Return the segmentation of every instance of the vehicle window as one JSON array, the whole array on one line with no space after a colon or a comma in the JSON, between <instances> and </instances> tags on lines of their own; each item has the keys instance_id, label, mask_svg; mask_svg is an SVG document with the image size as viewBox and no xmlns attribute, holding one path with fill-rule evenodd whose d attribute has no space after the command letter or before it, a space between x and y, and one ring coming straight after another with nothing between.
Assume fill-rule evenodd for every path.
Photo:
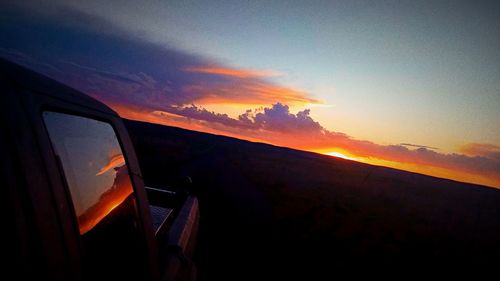
<instances>
[{"instance_id":1,"label":"vehicle window","mask_svg":"<svg viewBox=\"0 0 500 281\"><path fill-rule=\"evenodd\" d=\"M47 111L43 113L43 118L56 154L60 161L73 203L82 244L84 274L90 279L97 278L96 273L102 278L104 274L114 278L123 275L129 278L135 275L140 276L142 259L140 247L141 233L137 207L132 185L125 159L114 131L110 124L92 119L60 113ZM118 269L110 265L120 265Z\"/></svg>"}]
</instances>

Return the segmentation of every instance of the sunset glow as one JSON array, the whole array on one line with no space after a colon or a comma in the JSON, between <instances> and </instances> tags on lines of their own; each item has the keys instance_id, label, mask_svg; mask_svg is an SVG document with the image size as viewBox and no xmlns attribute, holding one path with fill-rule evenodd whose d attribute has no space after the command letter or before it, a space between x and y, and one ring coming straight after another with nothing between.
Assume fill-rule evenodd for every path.
<instances>
[{"instance_id":1,"label":"sunset glow","mask_svg":"<svg viewBox=\"0 0 500 281\"><path fill-rule=\"evenodd\" d=\"M327 1L319 5L273 3L263 7L249 1L236 6L226 3L207 3L155 2L142 4L127 0L120 11L104 2L69 2L55 0L50 6L29 0L5 5L5 16L1 31L0 55L71 86L108 105L124 118L156 123L325 154L351 160L500 188L500 82L499 78L500 52L499 11L497 5L484 4L442 5L440 1L410 4L403 2L367 6L354 1ZM81 20L95 24L83 28Z\"/></svg>"},{"instance_id":2,"label":"sunset glow","mask_svg":"<svg viewBox=\"0 0 500 281\"><path fill-rule=\"evenodd\" d=\"M123 200L119 201L110 202L107 206L103 207L100 211L92 215L89 219L83 220L80 219L79 224L79 230L81 235L82 235L89 231L93 228L103 219L108 215L126 199L125 197Z\"/></svg>"},{"instance_id":3,"label":"sunset glow","mask_svg":"<svg viewBox=\"0 0 500 281\"><path fill-rule=\"evenodd\" d=\"M328 155L336 157L345 159L350 160L354 160L354 159L343 154L339 152L330 152L325 154Z\"/></svg>"},{"instance_id":4,"label":"sunset glow","mask_svg":"<svg viewBox=\"0 0 500 281\"><path fill-rule=\"evenodd\" d=\"M92 229L115 209L126 201L133 192L133 188L128 174L126 170L126 166L119 167L112 186L111 186L102 194L97 202L91 206L78 216L80 234L84 234Z\"/></svg>"},{"instance_id":5,"label":"sunset glow","mask_svg":"<svg viewBox=\"0 0 500 281\"><path fill-rule=\"evenodd\" d=\"M269 70L258 71L254 70L243 70L231 68L227 68L221 67L215 66L217 67L188 67L184 69L185 71L199 73L222 75L232 76L240 78L263 77L271 77L281 75L278 72Z\"/></svg>"},{"instance_id":6,"label":"sunset glow","mask_svg":"<svg viewBox=\"0 0 500 281\"><path fill-rule=\"evenodd\" d=\"M475 173L444 168L433 166L421 165L410 163L388 161L379 159L369 158L362 158L358 161L365 163L381 166L389 167L393 168L422 174L464 182L474 183L484 185L500 188L500 182L498 178L485 176Z\"/></svg>"},{"instance_id":7,"label":"sunset glow","mask_svg":"<svg viewBox=\"0 0 500 281\"><path fill-rule=\"evenodd\" d=\"M311 127L294 128L289 126L275 127L271 130L245 123L247 127L231 127L226 124L235 126L230 121L236 119L225 119L222 123L215 119L210 122L187 118L181 115L166 113L157 114L141 113L119 106L112 106L118 113L126 118L196 130L209 133L229 136L256 142L261 142L294 148L323 154L364 163L394 168L439 177L491 186L500 188L500 176L496 170L495 162L488 156L490 152L494 154L498 147L494 146L466 146L469 152L482 152L482 156L470 156L459 154L447 154L436 152L431 148L394 145L385 146L362 140L357 140L345 135L325 131L319 127L308 133L304 130ZM270 119L264 124L271 125L274 120ZM285 115L278 120L290 118ZM310 126L316 126L310 119ZM273 112L271 116L278 116Z\"/></svg>"}]
</instances>

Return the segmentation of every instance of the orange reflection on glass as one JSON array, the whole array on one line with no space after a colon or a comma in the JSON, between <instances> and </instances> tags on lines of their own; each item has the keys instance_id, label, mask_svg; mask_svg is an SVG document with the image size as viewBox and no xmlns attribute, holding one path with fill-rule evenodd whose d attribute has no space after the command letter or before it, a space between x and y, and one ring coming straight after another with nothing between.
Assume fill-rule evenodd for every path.
<instances>
[{"instance_id":1,"label":"orange reflection on glass","mask_svg":"<svg viewBox=\"0 0 500 281\"><path fill-rule=\"evenodd\" d=\"M114 218L115 222L121 217L119 209L124 209L135 204L131 198L130 204L124 204L122 208L117 208L124 203L128 197L132 197L133 190L124 156L114 130L108 123L83 117L54 112L44 112L43 116L56 153L60 159L71 195L80 233L84 234L103 221L113 222L111 214L114 209L118 216ZM133 213L129 218L135 218ZM110 219L104 220L109 215Z\"/></svg>"},{"instance_id":2,"label":"orange reflection on glass","mask_svg":"<svg viewBox=\"0 0 500 281\"><path fill-rule=\"evenodd\" d=\"M115 168L116 176L112 186L100 196L99 200L80 215L78 216L79 228L80 234L84 234L90 230L113 211L116 208L122 204L133 192L132 185L127 172L127 167L123 164L122 166ZM117 158L112 158L110 162L116 161ZM114 167L113 165L108 171ZM122 160L123 156L120 155Z\"/></svg>"},{"instance_id":3,"label":"orange reflection on glass","mask_svg":"<svg viewBox=\"0 0 500 281\"><path fill-rule=\"evenodd\" d=\"M62 168L61 172L65 179L69 190L78 228L73 229L79 232L82 258L82 270L86 280L93 280L97 277L108 276L111 278L96 278L100 279L131 279L142 280L144 269L141 264L143 258L139 216L134 192L125 159L117 136L110 123L80 116L62 113L45 111L43 117L54 151ZM109 265L109 261L124 266L118 271Z\"/></svg>"}]
</instances>

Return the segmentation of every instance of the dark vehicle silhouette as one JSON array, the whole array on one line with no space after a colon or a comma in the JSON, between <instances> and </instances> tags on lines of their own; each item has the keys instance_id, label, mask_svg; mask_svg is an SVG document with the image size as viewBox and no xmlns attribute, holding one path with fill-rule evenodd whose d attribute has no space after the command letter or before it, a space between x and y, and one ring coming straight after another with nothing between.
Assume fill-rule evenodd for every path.
<instances>
[{"instance_id":1,"label":"dark vehicle silhouette","mask_svg":"<svg viewBox=\"0 0 500 281\"><path fill-rule=\"evenodd\" d=\"M199 214L197 199L185 189L173 189L145 187L133 147L122 121L115 112L103 104L75 90L20 66L0 59L0 85L1 93L0 144L2 148L0 185L2 189L2 196L4 245L2 252L5 269L4 276L13 276L17 279L60 280L196 280L196 268L192 260L198 228Z\"/></svg>"}]
</instances>

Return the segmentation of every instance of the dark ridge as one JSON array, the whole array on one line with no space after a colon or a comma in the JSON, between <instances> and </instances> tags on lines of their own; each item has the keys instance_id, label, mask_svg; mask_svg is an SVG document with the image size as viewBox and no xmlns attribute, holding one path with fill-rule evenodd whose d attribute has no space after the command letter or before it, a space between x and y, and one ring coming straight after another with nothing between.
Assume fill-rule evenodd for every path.
<instances>
[{"instance_id":1,"label":"dark ridge","mask_svg":"<svg viewBox=\"0 0 500 281\"><path fill-rule=\"evenodd\" d=\"M500 190L351 161L308 152L154 124L124 120L136 149L146 185L154 186L182 186L182 176L190 176L193 180L192 190L200 197L201 221L197 261L200 280L257 280L270 278L283 279L327 280L340 276L362 276L366 275L396 277L450 275L472 272L477 276L495 268L500 258Z\"/></svg>"}]
</instances>

